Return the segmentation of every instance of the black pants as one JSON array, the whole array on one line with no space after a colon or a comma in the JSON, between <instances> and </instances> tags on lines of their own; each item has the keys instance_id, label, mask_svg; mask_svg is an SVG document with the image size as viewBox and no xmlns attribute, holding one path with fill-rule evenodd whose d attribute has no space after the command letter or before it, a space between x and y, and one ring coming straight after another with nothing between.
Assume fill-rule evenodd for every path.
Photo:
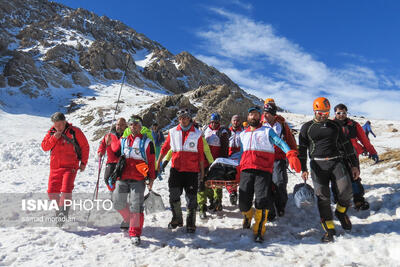
<instances>
[{"instance_id":1,"label":"black pants","mask_svg":"<svg viewBox=\"0 0 400 267\"><path fill-rule=\"evenodd\" d=\"M188 209L197 209L197 201L198 179L198 172L180 172L173 168L170 168L170 176L168 181L170 197L170 203L173 203L179 201L184 189L185 191L185 196L187 204Z\"/></svg>"},{"instance_id":2,"label":"black pants","mask_svg":"<svg viewBox=\"0 0 400 267\"><path fill-rule=\"evenodd\" d=\"M117 164L118 163L108 163L107 165L106 163L106 168L104 174L104 180L106 184L107 186L108 184L108 180L111 175L113 172Z\"/></svg>"},{"instance_id":3,"label":"black pants","mask_svg":"<svg viewBox=\"0 0 400 267\"><path fill-rule=\"evenodd\" d=\"M287 168L287 161L285 160L275 160L274 163L274 167L272 177L272 181L274 185L273 196L273 201L275 205L278 210L284 210L286 206L287 200L288 202L287 185L288 181Z\"/></svg>"},{"instance_id":4,"label":"black pants","mask_svg":"<svg viewBox=\"0 0 400 267\"><path fill-rule=\"evenodd\" d=\"M255 194L255 209L268 209L271 204L271 188L272 174L268 172L259 170L247 169L242 171L240 175L239 196L239 205L240 211L245 212L249 210L252 206L253 198Z\"/></svg>"},{"instance_id":5,"label":"black pants","mask_svg":"<svg viewBox=\"0 0 400 267\"><path fill-rule=\"evenodd\" d=\"M333 160L319 161L311 160L310 164L311 168L311 174L315 191L318 201L318 207L321 219L328 220L332 220L333 218L330 202L330 190L329 183L331 182L333 187L337 192L337 198L338 204L344 207L349 207L353 196L351 180L349 173L341 160Z\"/></svg>"}]
</instances>

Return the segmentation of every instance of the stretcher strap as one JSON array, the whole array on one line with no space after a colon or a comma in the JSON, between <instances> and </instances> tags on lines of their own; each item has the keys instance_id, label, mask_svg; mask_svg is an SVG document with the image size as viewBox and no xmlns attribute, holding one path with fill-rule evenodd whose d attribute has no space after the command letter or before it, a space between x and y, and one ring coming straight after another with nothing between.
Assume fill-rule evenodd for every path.
<instances>
[{"instance_id":1,"label":"stretcher strap","mask_svg":"<svg viewBox=\"0 0 400 267\"><path fill-rule=\"evenodd\" d=\"M205 182L205 186L209 188L215 189L216 188L223 188L227 186L231 186L233 190L234 189L237 189L238 185L238 182L234 180L233 181L215 180L208 180L206 181Z\"/></svg>"}]
</instances>

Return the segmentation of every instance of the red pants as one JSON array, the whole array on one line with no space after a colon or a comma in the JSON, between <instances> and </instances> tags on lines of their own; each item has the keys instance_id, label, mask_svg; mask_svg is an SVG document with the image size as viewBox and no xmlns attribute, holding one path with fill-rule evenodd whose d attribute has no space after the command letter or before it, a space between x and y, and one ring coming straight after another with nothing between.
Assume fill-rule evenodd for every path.
<instances>
[{"instance_id":1,"label":"red pants","mask_svg":"<svg viewBox=\"0 0 400 267\"><path fill-rule=\"evenodd\" d=\"M134 213L130 212L128 205L127 207L121 210L118 210L122 217L125 222L129 222L130 226L129 227L129 236L141 236L142 231L144 222L144 214L142 213Z\"/></svg>"},{"instance_id":2,"label":"red pants","mask_svg":"<svg viewBox=\"0 0 400 267\"><path fill-rule=\"evenodd\" d=\"M74 187L74 181L77 173L76 169L66 168L60 168L56 169L50 169L50 172L48 186L48 190L47 190L50 200L56 199L60 206L63 206L64 199L71 199L71 194ZM60 193L62 193L61 195L60 197Z\"/></svg>"}]
</instances>

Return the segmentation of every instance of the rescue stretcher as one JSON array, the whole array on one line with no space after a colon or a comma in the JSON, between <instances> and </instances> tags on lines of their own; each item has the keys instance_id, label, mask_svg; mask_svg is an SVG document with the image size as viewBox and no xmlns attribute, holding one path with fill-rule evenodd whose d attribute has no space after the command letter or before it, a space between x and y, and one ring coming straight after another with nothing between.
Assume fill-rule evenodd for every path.
<instances>
[{"instance_id":1,"label":"rescue stretcher","mask_svg":"<svg viewBox=\"0 0 400 267\"><path fill-rule=\"evenodd\" d=\"M208 173L205 178L205 186L212 189L228 187L234 190L238 189L240 177L239 166L239 160L234 157L229 158L218 158L210 165Z\"/></svg>"}]
</instances>

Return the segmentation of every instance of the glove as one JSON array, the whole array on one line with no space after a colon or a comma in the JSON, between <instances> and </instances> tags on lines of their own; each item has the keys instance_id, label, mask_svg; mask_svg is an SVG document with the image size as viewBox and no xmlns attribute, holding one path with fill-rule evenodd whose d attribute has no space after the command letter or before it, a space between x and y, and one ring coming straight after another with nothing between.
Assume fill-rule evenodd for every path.
<instances>
[{"instance_id":1,"label":"glove","mask_svg":"<svg viewBox=\"0 0 400 267\"><path fill-rule=\"evenodd\" d=\"M290 168L298 173L301 171L301 165L300 161L297 156L298 152L295 150L291 150L286 153L286 157L288 158Z\"/></svg>"},{"instance_id":2,"label":"glove","mask_svg":"<svg viewBox=\"0 0 400 267\"><path fill-rule=\"evenodd\" d=\"M371 158L375 161L375 163L379 162L379 158L377 154L373 154L372 156L371 154Z\"/></svg>"}]
</instances>

